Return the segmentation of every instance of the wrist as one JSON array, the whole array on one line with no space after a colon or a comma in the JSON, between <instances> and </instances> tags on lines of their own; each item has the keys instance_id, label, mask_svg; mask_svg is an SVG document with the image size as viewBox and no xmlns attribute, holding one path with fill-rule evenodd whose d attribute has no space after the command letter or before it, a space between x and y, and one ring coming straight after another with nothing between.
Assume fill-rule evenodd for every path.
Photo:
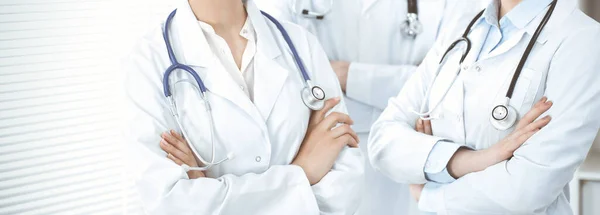
<instances>
[{"instance_id":1,"label":"wrist","mask_svg":"<svg viewBox=\"0 0 600 215\"><path fill-rule=\"evenodd\" d=\"M505 150L501 145L497 144L489 148L482 150L482 154L483 152L487 158L487 163L490 165L488 167L492 165L500 162L504 160L506 160L507 154L511 154Z\"/></svg>"},{"instance_id":2,"label":"wrist","mask_svg":"<svg viewBox=\"0 0 600 215\"><path fill-rule=\"evenodd\" d=\"M487 152L481 151L475 151L470 149L464 148L459 148L453 156L449 161L447 166L448 172L453 178L457 179L462 177L467 174L474 172L480 171L486 168L484 165L488 165L483 161L485 161Z\"/></svg>"},{"instance_id":3,"label":"wrist","mask_svg":"<svg viewBox=\"0 0 600 215\"><path fill-rule=\"evenodd\" d=\"M459 178L465 175L470 173L482 171L489 167L498 163L504 160L504 156L505 152L499 147L492 147L487 149L476 151L464 148L460 148L450 160L447 167L450 175L455 178Z\"/></svg>"},{"instance_id":4,"label":"wrist","mask_svg":"<svg viewBox=\"0 0 600 215\"><path fill-rule=\"evenodd\" d=\"M187 172L189 179L196 179L201 177L205 177L204 173L201 171L191 170Z\"/></svg>"},{"instance_id":5,"label":"wrist","mask_svg":"<svg viewBox=\"0 0 600 215\"><path fill-rule=\"evenodd\" d=\"M295 161L290 165L294 165L300 167L305 175L311 186L317 183L319 181L312 177L313 174L310 174L310 172L308 168L306 166L299 163Z\"/></svg>"}]
</instances>

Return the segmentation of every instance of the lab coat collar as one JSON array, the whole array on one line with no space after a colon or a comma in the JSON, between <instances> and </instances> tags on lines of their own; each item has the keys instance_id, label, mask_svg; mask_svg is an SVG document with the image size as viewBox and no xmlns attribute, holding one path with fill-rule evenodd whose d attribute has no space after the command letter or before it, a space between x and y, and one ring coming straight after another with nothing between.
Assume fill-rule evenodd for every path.
<instances>
[{"instance_id":1,"label":"lab coat collar","mask_svg":"<svg viewBox=\"0 0 600 215\"><path fill-rule=\"evenodd\" d=\"M192 66L207 67L215 56L212 52L205 36L187 0L181 0L178 2L177 13L172 22L171 31L177 32L176 36L171 36L171 43L179 49L183 54L183 59L178 58L179 62ZM268 27L265 18L255 4L251 1L246 3L246 9L248 14L248 18L252 23L256 31L257 37L257 50L261 51L266 56L272 59L282 54L277 46L271 42L275 41L272 33ZM182 45L177 46L177 44L186 44Z\"/></svg>"},{"instance_id":2,"label":"lab coat collar","mask_svg":"<svg viewBox=\"0 0 600 215\"><path fill-rule=\"evenodd\" d=\"M256 121L261 128L265 129L265 121L275 103L280 91L285 82L288 73L279 67L272 65L277 64L273 59L281 53L275 43L274 38L270 29L267 25L263 16L257 8L252 2L247 2L247 7L248 17L254 27L257 37L257 52L254 59L255 73L255 105L241 90L236 90L238 87L228 73L224 71L222 66L216 66L219 62L209 45L207 39L194 14L187 0L180 0L177 11L172 23L171 31L178 33L172 35L171 43L172 42L179 62L191 66L202 67L209 70L206 74L205 83L209 91L230 101L243 110ZM177 56L180 53L184 57Z\"/></svg>"},{"instance_id":3,"label":"lab coat collar","mask_svg":"<svg viewBox=\"0 0 600 215\"><path fill-rule=\"evenodd\" d=\"M263 16L253 1L248 1L246 4L246 8L248 15L248 17L252 23L256 32L257 38L257 50L262 53L267 57L272 59L278 57L281 53L280 49L276 44L274 34L279 35L279 32L272 32L267 23L267 18Z\"/></svg>"},{"instance_id":4,"label":"lab coat collar","mask_svg":"<svg viewBox=\"0 0 600 215\"><path fill-rule=\"evenodd\" d=\"M557 4L551 17L548 23L539 37L537 41L543 41L543 42L547 41L548 36L557 33L562 29L558 29L559 26L562 26L562 23L566 21L566 18L578 8L578 1L574 0L557 0ZM534 22L530 23L527 28L530 28L529 31L534 32L545 14L549 6L544 10L538 16ZM533 25L532 23L538 23Z\"/></svg>"},{"instance_id":5,"label":"lab coat collar","mask_svg":"<svg viewBox=\"0 0 600 215\"><path fill-rule=\"evenodd\" d=\"M506 16L514 26L525 31L525 32L531 36L533 35L550 6L551 1L549 0L540 1L534 0L527 0L522 2L509 12ZM553 26L557 26L561 23L554 23L558 21L562 22L565 16L570 13L577 7L573 0L559 0L555 9L548 23L538 38L536 42L543 44L547 41L547 37L553 29ZM495 0L490 2L483 15L476 23L479 25L484 21L489 25L498 26L498 18L499 0ZM544 5L543 7L539 5Z\"/></svg>"},{"instance_id":6,"label":"lab coat collar","mask_svg":"<svg viewBox=\"0 0 600 215\"><path fill-rule=\"evenodd\" d=\"M552 0L526 0L521 2L513 9L506 14L505 17L507 19L516 27L519 29L527 28L528 24L532 22L538 14L546 14L541 12L548 8ZM527 31L529 34L533 34L535 31L535 27L532 32L528 28Z\"/></svg>"},{"instance_id":7,"label":"lab coat collar","mask_svg":"<svg viewBox=\"0 0 600 215\"><path fill-rule=\"evenodd\" d=\"M281 34L275 27L260 11L252 1L248 1L246 8L249 18L254 25L257 38L257 52L254 59L254 103L261 115L264 122L268 119L288 76L289 72L277 62L276 58L282 54L281 50L285 47L279 47L277 41L281 38Z\"/></svg>"},{"instance_id":8,"label":"lab coat collar","mask_svg":"<svg viewBox=\"0 0 600 215\"><path fill-rule=\"evenodd\" d=\"M179 0L177 6L177 12L171 23L171 32L176 32L176 34L171 34L171 42L175 50L180 50L183 56L183 59L176 54L179 62L191 66L208 67L214 59L215 57L199 24L187 0Z\"/></svg>"},{"instance_id":9,"label":"lab coat collar","mask_svg":"<svg viewBox=\"0 0 600 215\"><path fill-rule=\"evenodd\" d=\"M561 23L565 21L565 17L569 14L573 12L577 5L572 2L574 1L564 0L559 0L551 17L548 23L545 27L536 41L539 44L544 44L547 42L548 36L554 33L558 33L556 27L561 25ZM526 25L517 32L515 36L507 41L496 49L485 58L486 59L492 58L497 56L506 52L512 48L517 44L524 38L525 34L532 36L542 20L546 13L549 8L549 4L541 10L535 16L532 20L528 21ZM483 15L487 18L481 18L489 24L489 15ZM489 5L484 14L487 14L487 10L494 7ZM495 0L492 4L499 0ZM538 1L533 3L539 3Z\"/></svg>"}]
</instances>

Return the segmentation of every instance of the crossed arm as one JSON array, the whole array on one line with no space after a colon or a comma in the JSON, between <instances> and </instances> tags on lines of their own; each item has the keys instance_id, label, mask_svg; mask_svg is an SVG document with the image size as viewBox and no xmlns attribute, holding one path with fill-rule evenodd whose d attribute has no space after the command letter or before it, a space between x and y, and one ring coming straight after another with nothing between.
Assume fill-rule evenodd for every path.
<instances>
[{"instance_id":1,"label":"crossed arm","mask_svg":"<svg viewBox=\"0 0 600 215\"><path fill-rule=\"evenodd\" d=\"M550 64L544 92L546 96L554 101L552 108L543 114L552 116L552 121L528 139L512 153L510 158L484 168L467 168L469 162L475 163L474 158L461 161L460 151L456 154L448 166L458 180L448 184L436 184L427 181L423 170L429 154L434 145L443 138L416 132L414 123L418 118L408 110L419 108L428 84L433 77L436 61L442 51L439 44L434 48L412 78L407 83L398 96L390 100L390 103L378 121L373 126L369 143L369 157L374 167L396 181L411 184L427 184L419 201L433 203L429 210L441 214L530 214L547 209L554 202L566 200L564 188L571 179L577 167L582 163L588 152L600 125L600 121L595 115L600 108L600 88L597 84L600 80L600 74L596 73L600 65L596 59L600 56L600 46L591 39L600 35L599 29L586 29L575 37L567 39L555 54ZM592 49L585 47L590 45L596 47ZM586 54L579 53L586 49Z\"/></svg>"}]
</instances>

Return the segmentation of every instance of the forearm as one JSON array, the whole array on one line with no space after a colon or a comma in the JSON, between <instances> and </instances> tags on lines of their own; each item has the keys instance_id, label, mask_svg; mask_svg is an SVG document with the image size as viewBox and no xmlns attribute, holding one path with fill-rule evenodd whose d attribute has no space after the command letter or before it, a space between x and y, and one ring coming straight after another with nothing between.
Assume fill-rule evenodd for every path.
<instances>
[{"instance_id":1,"label":"forearm","mask_svg":"<svg viewBox=\"0 0 600 215\"><path fill-rule=\"evenodd\" d=\"M318 214L318 208L310 185L301 168L293 165L273 166L264 172L258 174L250 173L238 176L227 174L215 179L202 177L197 179L189 179L187 175L183 169L170 161L153 154L148 154L141 163L149 163L135 184L140 193L142 205L150 214L247 214L280 214L290 210L299 211L305 214ZM298 203L297 198L305 199ZM244 204L234 204L237 202L244 202Z\"/></svg>"},{"instance_id":2,"label":"forearm","mask_svg":"<svg viewBox=\"0 0 600 215\"><path fill-rule=\"evenodd\" d=\"M477 151L465 148L459 148L449 161L447 165L448 171L452 177L456 178L460 178L470 173L482 171L491 166L501 161L497 153L494 148L490 148Z\"/></svg>"},{"instance_id":3,"label":"forearm","mask_svg":"<svg viewBox=\"0 0 600 215\"><path fill-rule=\"evenodd\" d=\"M411 119L404 121L397 121L393 115L394 110L390 106L384 112L378 121L373 125L369 139L368 151L370 161L374 168L398 183L421 184L427 182L423 171L428 157L434 145L443 138L428 135L417 132L405 121L412 121Z\"/></svg>"}]
</instances>

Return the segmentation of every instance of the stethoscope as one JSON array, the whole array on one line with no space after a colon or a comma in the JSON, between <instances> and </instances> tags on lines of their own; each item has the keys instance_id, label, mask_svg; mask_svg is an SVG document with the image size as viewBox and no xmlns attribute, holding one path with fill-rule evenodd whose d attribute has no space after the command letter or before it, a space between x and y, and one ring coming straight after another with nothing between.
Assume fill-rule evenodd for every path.
<instances>
[{"instance_id":1,"label":"stethoscope","mask_svg":"<svg viewBox=\"0 0 600 215\"><path fill-rule=\"evenodd\" d=\"M407 0L407 12L406 19L401 23L400 28L400 34L408 39L406 46L403 50L405 50L404 56L407 58L401 63L405 64L409 64L414 63L412 59L413 55L414 42L417 36L423 32L423 28L418 16L418 7L417 0ZM297 0L293 0L289 6L291 11L295 14L300 14L302 17L310 19L323 20L326 15L330 13L333 7L333 0L329 0L329 5L326 9L321 12L311 10L305 8L298 12Z\"/></svg>"},{"instance_id":2,"label":"stethoscope","mask_svg":"<svg viewBox=\"0 0 600 215\"><path fill-rule=\"evenodd\" d=\"M204 166L202 167L191 167L184 164L182 167L187 171L192 170L205 171L228 160L233 158L233 154L229 153L226 158L215 161L214 130L214 122L212 117L210 104L207 95L208 90L197 72L189 66L179 63L176 58L170 42L168 30L171 22L175 15L177 10L173 10L168 17L164 25L163 34L168 54L172 65L167 68L163 76L163 85L164 95L169 102L171 112L183 134L184 137L189 137L183 127L177 111L177 106L170 89L169 78L172 72L178 69L189 73L195 80L199 89L199 94L207 112L210 128L211 137L210 137L212 156L210 161L204 160L199 154L188 138L188 144L194 154ZM300 92L302 100L307 107L312 110L321 110L324 105L325 93L321 87L313 85L304 65L298 53L287 32L277 20L268 14L261 11L264 16L274 23L280 32L291 51L296 64L304 80L304 86Z\"/></svg>"},{"instance_id":3,"label":"stethoscope","mask_svg":"<svg viewBox=\"0 0 600 215\"><path fill-rule=\"evenodd\" d=\"M527 59L533 48L537 39L550 18L556 5L557 1L554 0L551 4L549 9L530 40L513 75L511 82L504 99L497 105L493 109L491 113L490 120L491 124L498 130L506 130L512 127L515 123L517 119L517 112L515 108L509 105L517 81ZM467 27L461 38L452 43L443 55L438 67L435 78L430 84L425 96L426 100L422 103L420 112L412 111L424 120L428 120L432 119L429 115L441 104L461 72L460 66L457 71L450 85L442 96L440 100L430 111L424 112L429 97L434 83L439 75L441 65L445 63L447 54L455 48L458 44L462 42L466 43L466 51L462 55L458 64L462 64L469 52L471 47L471 42L468 37L468 35L476 21L482 16L485 10L477 14Z\"/></svg>"},{"instance_id":4,"label":"stethoscope","mask_svg":"<svg viewBox=\"0 0 600 215\"><path fill-rule=\"evenodd\" d=\"M407 16L401 27L403 35L410 38L414 38L422 32L422 25L418 17L418 5L416 0L407 0Z\"/></svg>"},{"instance_id":5,"label":"stethoscope","mask_svg":"<svg viewBox=\"0 0 600 215\"><path fill-rule=\"evenodd\" d=\"M418 11L417 0L407 0L407 15L406 19L402 24L402 34L408 37L414 38L422 32L422 25L418 18ZM298 11L296 4L297 0L293 0L290 8L294 14L301 14L305 18L311 18L315 19L320 20L324 19L326 15L330 13L333 7L333 0L329 0L329 6L325 10L321 12L315 11L308 9L302 9L302 11Z\"/></svg>"}]
</instances>

